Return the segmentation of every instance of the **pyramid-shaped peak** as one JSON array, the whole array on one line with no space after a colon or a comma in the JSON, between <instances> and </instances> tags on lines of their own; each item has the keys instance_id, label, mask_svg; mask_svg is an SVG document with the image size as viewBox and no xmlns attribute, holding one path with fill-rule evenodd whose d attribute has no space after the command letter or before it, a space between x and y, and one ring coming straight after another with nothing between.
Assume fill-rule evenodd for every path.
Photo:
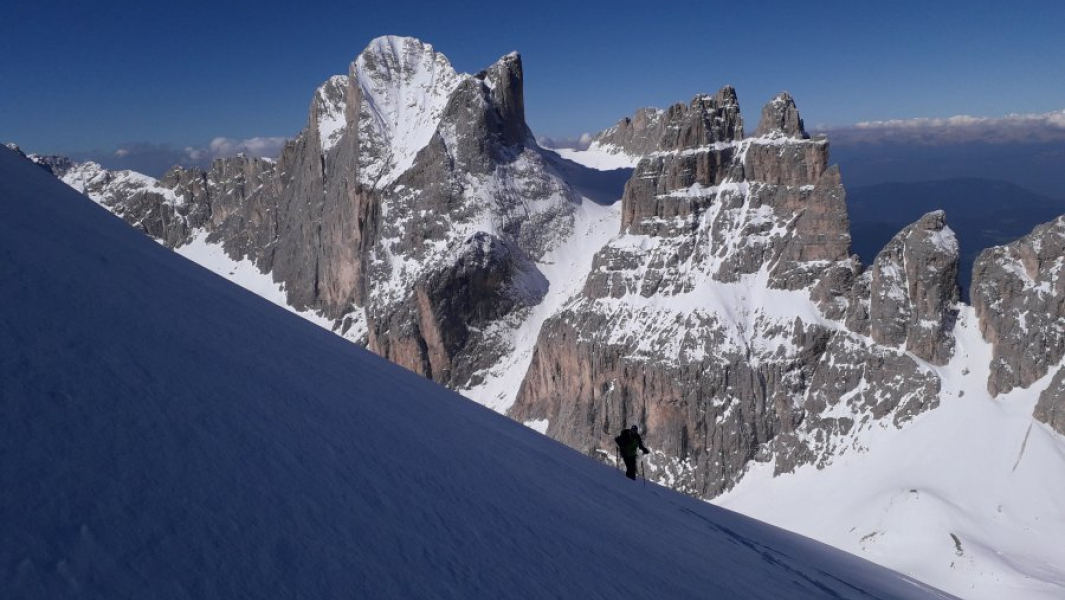
<instances>
[{"instance_id":1,"label":"pyramid-shaped peak","mask_svg":"<svg viewBox=\"0 0 1065 600\"><path fill-rule=\"evenodd\" d=\"M417 152L426 145L434 132L452 93L467 76L457 73L445 56L435 51L431 45L410 37L385 36L373 39L352 64L349 73L356 96L348 100L354 103L348 110L356 116L365 148L374 147L382 159L370 164L363 174L364 181L385 181L405 171L412 163Z\"/></svg>"},{"instance_id":2,"label":"pyramid-shaped peak","mask_svg":"<svg viewBox=\"0 0 1065 600\"><path fill-rule=\"evenodd\" d=\"M754 137L784 137L805 139L809 137L806 131L793 97L785 91L779 94L763 107L760 121Z\"/></svg>"},{"instance_id":3,"label":"pyramid-shaped peak","mask_svg":"<svg viewBox=\"0 0 1065 600\"><path fill-rule=\"evenodd\" d=\"M426 75L431 82L435 74L447 74L454 77L455 71L446 56L435 51L432 45L412 37L388 35L373 39L359 55L352 66L352 71L359 72L371 78L402 79L412 76Z\"/></svg>"}]
</instances>

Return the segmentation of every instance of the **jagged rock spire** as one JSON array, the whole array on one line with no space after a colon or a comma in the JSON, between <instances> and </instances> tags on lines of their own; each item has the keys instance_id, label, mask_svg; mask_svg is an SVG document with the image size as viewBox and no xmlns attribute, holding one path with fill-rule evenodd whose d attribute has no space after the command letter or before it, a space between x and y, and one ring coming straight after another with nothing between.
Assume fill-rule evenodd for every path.
<instances>
[{"instance_id":1,"label":"jagged rock spire","mask_svg":"<svg viewBox=\"0 0 1065 600\"><path fill-rule=\"evenodd\" d=\"M774 137L781 136L792 138L805 139L809 137L805 130L793 97L786 91L781 93L763 107L760 121L754 137Z\"/></svg>"},{"instance_id":2,"label":"jagged rock spire","mask_svg":"<svg viewBox=\"0 0 1065 600\"><path fill-rule=\"evenodd\" d=\"M929 213L897 234L877 256L872 266L870 308L871 337L880 344L905 348L921 358L937 365L946 365L953 353L954 341L952 334L959 297L957 278L959 249L956 237L947 225L944 210Z\"/></svg>"},{"instance_id":3,"label":"jagged rock spire","mask_svg":"<svg viewBox=\"0 0 1065 600\"><path fill-rule=\"evenodd\" d=\"M492 103L499 114L504 144L513 145L524 143L531 135L525 120L523 93L523 71L521 57L516 51L501 58L491 66L477 75L491 91Z\"/></svg>"}]
</instances>

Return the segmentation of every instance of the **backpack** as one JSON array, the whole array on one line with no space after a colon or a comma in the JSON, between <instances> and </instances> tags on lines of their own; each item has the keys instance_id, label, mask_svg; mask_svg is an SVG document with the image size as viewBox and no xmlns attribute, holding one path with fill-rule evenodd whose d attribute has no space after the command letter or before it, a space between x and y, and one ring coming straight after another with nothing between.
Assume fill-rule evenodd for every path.
<instances>
[{"instance_id":1,"label":"backpack","mask_svg":"<svg viewBox=\"0 0 1065 600\"><path fill-rule=\"evenodd\" d=\"M620 435L615 438L615 440L623 456L636 456L639 448L639 441L637 437L632 435L629 429L625 429Z\"/></svg>"}]
</instances>

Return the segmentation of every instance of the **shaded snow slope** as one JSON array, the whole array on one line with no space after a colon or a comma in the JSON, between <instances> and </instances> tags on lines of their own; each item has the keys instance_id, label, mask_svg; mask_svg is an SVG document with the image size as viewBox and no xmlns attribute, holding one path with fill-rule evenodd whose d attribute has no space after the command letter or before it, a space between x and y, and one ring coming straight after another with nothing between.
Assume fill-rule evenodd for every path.
<instances>
[{"instance_id":1,"label":"shaded snow slope","mask_svg":"<svg viewBox=\"0 0 1065 600\"><path fill-rule=\"evenodd\" d=\"M0 596L7 598L231 598L235 597L580 598L943 598L939 592L833 549L651 485L644 487L526 428L401 369L173 255L9 150L0 150L0 408Z\"/></svg>"},{"instance_id":2,"label":"shaded snow slope","mask_svg":"<svg viewBox=\"0 0 1065 600\"><path fill-rule=\"evenodd\" d=\"M735 488L714 502L844 549L968 599L1024 598L1028 600L1065 598L1065 555L1061 552L1065 521L1060 498L1065 498L1065 439L1031 417L1039 393L1049 384L1050 375L1030 387L991 399L985 387L992 349L980 336L974 310L965 306L956 329L957 347L953 360L944 368L933 367L944 380L940 407L921 415L905 428L876 427L862 431L825 470L805 466L793 474L773 476L772 464L756 464Z\"/></svg>"}]
</instances>

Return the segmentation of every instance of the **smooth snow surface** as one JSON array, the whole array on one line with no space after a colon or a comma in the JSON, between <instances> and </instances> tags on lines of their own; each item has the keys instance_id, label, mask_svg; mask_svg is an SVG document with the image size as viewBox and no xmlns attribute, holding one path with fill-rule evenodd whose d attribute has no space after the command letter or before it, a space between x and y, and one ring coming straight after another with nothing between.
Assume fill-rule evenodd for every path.
<instances>
[{"instance_id":1,"label":"smooth snow surface","mask_svg":"<svg viewBox=\"0 0 1065 600\"><path fill-rule=\"evenodd\" d=\"M564 158L593 169L602 170L628 169L635 168L642 157L630 155L612 146L600 146L594 145L585 150L565 149L550 149Z\"/></svg>"},{"instance_id":2,"label":"smooth snow surface","mask_svg":"<svg viewBox=\"0 0 1065 600\"><path fill-rule=\"evenodd\" d=\"M855 557L653 485L630 482L614 471L322 330L169 252L13 152L0 150L0 426L0 597L7 598L789 598L944 598L943 594Z\"/></svg>"},{"instance_id":3,"label":"smooth snow surface","mask_svg":"<svg viewBox=\"0 0 1065 600\"><path fill-rule=\"evenodd\" d=\"M863 431L848 451L823 470L805 466L793 474L774 477L772 465L755 465L734 490L716 499L715 503L831 544L971 600L1025 599L1036 600L1065 599L1065 439L1032 418L1033 408L1050 375L1027 390L1018 389L992 400L985 389L992 349L981 337L973 309L964 306L956 332L958 343L953 361L944 368L935 368L943 379L942 404L899 431L890 426Z\"/></svg>"}]
</instances>

